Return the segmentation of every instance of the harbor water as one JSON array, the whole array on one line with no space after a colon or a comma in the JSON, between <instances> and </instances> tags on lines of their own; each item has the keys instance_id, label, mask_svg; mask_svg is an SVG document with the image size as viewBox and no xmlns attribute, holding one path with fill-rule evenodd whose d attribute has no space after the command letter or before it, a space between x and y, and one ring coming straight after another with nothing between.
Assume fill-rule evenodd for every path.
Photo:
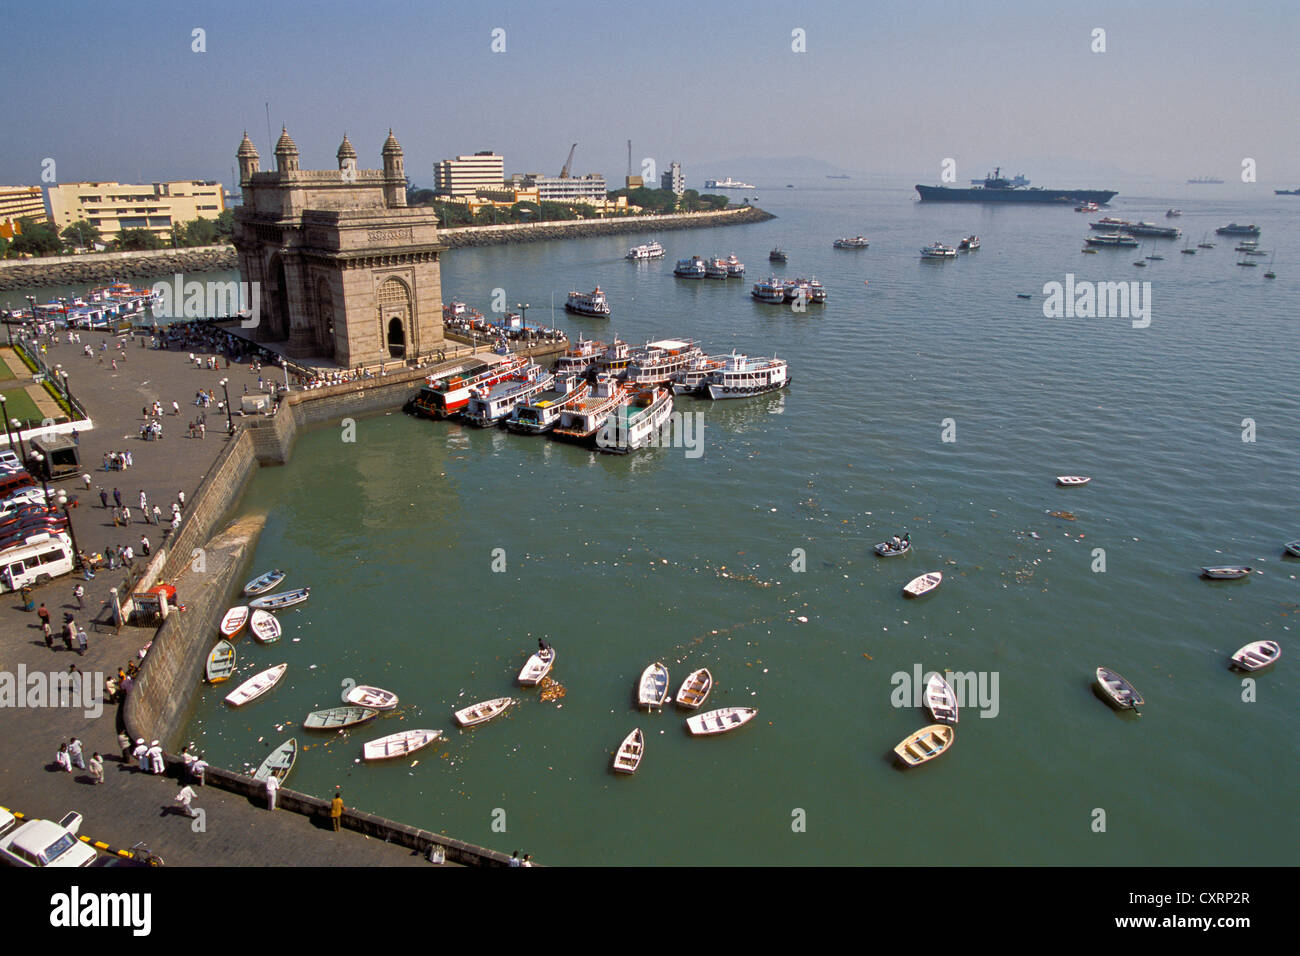
<instances>
[{"instance_id":1,"label":"harbor water","mask_svg":"<svg viewBox=\"0 0 1300 956\"><path fill-rule=\"evenodd\" d=\"M242 637L233 681L201 690L187 734L215 765L251 768L289 735L303 746L288 786L405 822L553 865L787 864L1286 864L1296 859L1296 620L1300 560L1283 558L1283 542L1300 537L1296 325L1300 238L1291 199L1269 195L1250 202L1118 197L1107 214L1154 221L1174 204L1193 247L1207 231L1217 247L1182 256L1183 239L1153 243L1165 258L1136 269L1137 249L1081 254L1089 216L1064 207L919 204L911 191L796 179L796 189L759 189L757 203L779 217L759 225L453 251L443 258L443 295L490 313L493 298L529 304L528 321L602 339L697 338L709 353L775 354L791 363L791 388L740 402L678 398L700 444L610 457L548 440L390 414L312 429L300 437L288 467L260 469L240 507L269 516L251 570L286 569L285 587L311 586L309 602L280 614L286 636L270 647ZM716 685L705 707L756 706L757 719L730 735L690 738L681 711L637 712L634 685L652 661L668 665L673 694L689 671L707 665ZM950 751L917 770L898 769L891 748L926 723L913 675L933 670L975 674ZM1149 317L1045 317L1046 283L1149 282ZM342 735L302 730L308 711L336 705L350 681L398 692L398 711ZM800 312L750 298L778 244L790 257L775 274L820 278L830 300ZM363 742L416 727L443 730L445 742L388 765L360 762ZM1212 232L1230 221L1258 223L1279 278L1236 265L1235 241ZM546 701L514 678L541 637L556 648L561 699ZM1141 716L1112 712L1090 687L1099 664L1123 673L1147 698ZM734 253L748 266L744 281L675 280L675 259ZM1236 647L1265 637L1282 643L1284 659L1248 684L1226 664ZM285 660L289 672L271 693L238 710L221 700L243 678ZM508 695L521 701L498 720L462 732L450 713L475 701ZM614 310L610 320L563 315L566 293L601 286ZM611 773L611 753L635 726L646 733L645 758L634 777ZM921 261L919 247L976 233L983 248L952 261ZM1249 581L1207 582L1198 568L1234 562L1256 568ZM926 571L943 571L942 587L914 602L900 588ZM871 545L907 531L912 554L882 561ZM661 239L665 260L624 262L628 246ZM863 233L869 250L833 250L833 239ZM1056 475L1091 475L1086 488L1058 488Z\"/></svg>"}]
</instances>

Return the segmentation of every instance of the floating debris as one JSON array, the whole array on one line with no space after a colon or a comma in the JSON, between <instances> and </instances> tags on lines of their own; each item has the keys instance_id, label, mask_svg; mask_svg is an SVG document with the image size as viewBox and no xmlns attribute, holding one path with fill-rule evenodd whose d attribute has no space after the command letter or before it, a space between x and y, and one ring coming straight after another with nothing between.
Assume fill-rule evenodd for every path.
<instances>
[{"instance_id":1,"label":"floating debris","mask_svg":"<svg viewBox=\"0 0 1300 956\"><path fill-rule=\"evenodd\" d=\"M561 699L568 693L565 687L548 676L541 681L541 690L540 699L545 702L555 701Z\"/></svg>"},{"instance_id":2,"label":"floating debris","mask_svg":"<svg viewBox=\"0 0 1300 956\"><path fill-rule=\"evenodd\" d=\"M1064 520L1073 521L1077 520L1077 517L1072 513L1068 511L1052 511L1047 513L1053 517L1059 518Z\"/></svg>"}]
</instances>

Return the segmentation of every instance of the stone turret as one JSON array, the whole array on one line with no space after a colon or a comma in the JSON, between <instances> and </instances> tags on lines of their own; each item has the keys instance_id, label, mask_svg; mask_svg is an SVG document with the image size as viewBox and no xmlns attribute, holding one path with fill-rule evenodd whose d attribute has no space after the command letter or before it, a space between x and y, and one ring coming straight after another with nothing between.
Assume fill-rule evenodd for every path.
<instances>
[{"instance_id":1,"label":"stone turret","mask_svg":"<svg viewBox=\"0 0 1300 956\"><path fill-rule=\"evenodd\" d=\"M337 152L338 167L345 182L355 182L357 166L357 153L345 134Z\"/></svg>"},{"instance_id":2,"label":"stone turret","mask_svg":"<svg viewBox=\"0 0 1300 956\"><path fill-rule=\"evenodd\" d=\"M252 175L259 171L260 163L259 153L245 131L243 138L237 152L240 180L240 186L247 185Z\"/></svg>"},{"instance_id":3,"label":"stone turret","mask_svg":"<svg viewBox=\"0 0 1300 956\"><path fill-rule=\"evenodd\" d=\"M404 166L403 152L390 127L389 135L382 148L383 162L385 204L390 207L404 207L406 203L406 186Z\"/></svg>"},{"instance_id":4,"label":"stone turret","mask_svg":"<svg viewBox=\"0 0 1300 956\"><path fill-rule=\"evenodd\" d=\"M291 177L299 171L299 152L297 146L287 132L287 128L282 126L282 133L275 147L275 151L277 170L282 178Z\"/></svg>"}]
</instances>

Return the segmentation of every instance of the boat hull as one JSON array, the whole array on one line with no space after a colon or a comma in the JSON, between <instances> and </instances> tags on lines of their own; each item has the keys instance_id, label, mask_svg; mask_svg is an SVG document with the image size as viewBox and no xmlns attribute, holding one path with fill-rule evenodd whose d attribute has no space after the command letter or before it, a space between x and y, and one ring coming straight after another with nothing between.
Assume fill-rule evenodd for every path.
<instances>
[{"instance_id":1,"label":"boat hull","mask_svg":"<svg viewBox=\"0 0 1300 956\"><path fill-rule=\"evenodd\" d=\"M1048 204L1055 205L1095 202L1099 205L1107 203L1116 195L1118 191L1102 190L999 189L970 188L964 189L945 187L924 186L919 184L915 188L923 201Z\"/></svg>"},{"instance_id":2,"label":"boat hull","mask_svg":"<svg viewBox=\"0 0 1300 956\"><path fill-rule=\"evenodd\" d=\"M712 400L738 399L780 390L786 387L790 384L791 379L787 377L785 380L760 386L732 387L721 386L711 383L706 385L702 393Z\"/></svg>"}]
</instances>

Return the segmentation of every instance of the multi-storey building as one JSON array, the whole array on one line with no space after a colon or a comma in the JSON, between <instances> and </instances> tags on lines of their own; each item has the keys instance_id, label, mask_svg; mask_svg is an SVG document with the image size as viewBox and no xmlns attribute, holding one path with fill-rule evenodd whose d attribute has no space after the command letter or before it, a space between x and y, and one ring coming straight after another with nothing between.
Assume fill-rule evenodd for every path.
<instances>
[{"instance_id":1,"label":"multi-storey building","mask_svg":"<svg viewBox=\"0 0 1300 956\"><path fill-rule=\"evenodd\" d=\"M478 190L501 189L504 182L504 158L491 151L482 151L470 156L460 156L452 160L444 160L434 164L435 192L443 196L473 196Z\"/></svg>"},{"instance_id":2,"label":"multi-storey building","mask_svg":"<svg viewBox=\"0 0 1300 956\"><path fill-rule=\"evenodd\" d=\"M217 218L225 208L223 184L212 181L189 180L125 186L116 182L87 182L69 183L48 187L52 223L60 231L81 219L98 228L104 240L116 239L124 229L145 229L162 239L170 238L172 226L199 218Z\"/></svg>"}]
</instances>

